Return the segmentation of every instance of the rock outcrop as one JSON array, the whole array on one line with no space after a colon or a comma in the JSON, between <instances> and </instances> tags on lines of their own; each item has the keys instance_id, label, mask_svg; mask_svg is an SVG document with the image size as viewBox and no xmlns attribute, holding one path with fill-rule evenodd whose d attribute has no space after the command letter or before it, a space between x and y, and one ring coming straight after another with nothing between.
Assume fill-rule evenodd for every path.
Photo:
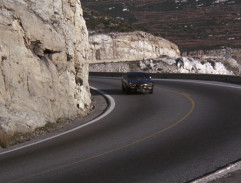
<instances>
[{"instance_id":1,"label":"rock outcrop","mask_svg":"<svg viewBox=\"0 0 241 183\"><path fill-rule=\"evenodd\" d=\"M89 63L90 61L90 71L95 72L118 72L141 71L156 73L185 73L208 74L240 75L241 71L241 66L235 58L234 56L224 54L220 55L221 51L215 55L201 55L193 57L187 56L187 53L183 53L183 56L180 56L180 52L177 46L173 43L160 37L157 37L145 32L135 31L137 32L121 33L97 34L89 36L90 50Z\"/></svg>"},{"instance_id":2,"label":"rock outcrop","mask_svg":"<svg viewBox=\"0 0 241 183\"><path fill-rule=\"evenodd\" d=\"M82 61L86 60L89 47L88 40L88 32L83 18L81 5L79 0L55 0L51 1L47 0L0 0L0 130L10 133L30 131L49 122L54 122L59 118L74 118L78 116L87 114L90 103L90 97L88 81L88 66Z\"/></svg>"},{"instance_id":3,"label":"rock outcrop","mask_svg":"<svg viewBox=\"0 0 241 183\"><path fill-rule=\"evenodd\" d=\"M127 62L104 63L100 63L90 64L90 72L126 72L135 71L153 73L184 73L205 74L209 74L230 75L234 75L235 71L239 73L235 75L240 75L241 67L237 64L236 60L229 60L229 65L233 65L235 69L227 68L225 64L224 64L218 60L213 59L201 60L197 58L187 57L181 57L177 59L168 58L164 57L154 60L146 60Z\"/></svg>"},{"instance_id":4,"label":"rock outcrop","mask_svg":"<svg viewBox=\"0 0 241 183\"><path fill-rule=\"evenodd\" d=\"M116 61L120 60L125 61L130 61L146 59L154 59L165 56L172 58L177 58L180 56L180 52L177 46L169 41L160 37L156 37L151 34L139 31L135 31L137 32L121 33L97 34L89 36L90 50L90 55L89 60L111 60Z\"/></svg>"}]
</instances>

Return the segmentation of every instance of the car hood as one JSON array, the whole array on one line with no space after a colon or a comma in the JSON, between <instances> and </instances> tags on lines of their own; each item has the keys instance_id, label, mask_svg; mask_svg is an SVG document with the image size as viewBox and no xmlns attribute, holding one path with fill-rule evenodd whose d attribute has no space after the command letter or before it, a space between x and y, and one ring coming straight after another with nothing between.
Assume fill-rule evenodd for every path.
<instances>
[{"instance_id":1,"label":"car hood","mask_svg":"<svg viewBox=\"0 0 241 183\"><path fill-rule=\"evenodd\" d=\"M153 83L153 81L149 80L129 80L127 81L132 83L139 84L144 84Z\"/></svg>"}]
</instances>

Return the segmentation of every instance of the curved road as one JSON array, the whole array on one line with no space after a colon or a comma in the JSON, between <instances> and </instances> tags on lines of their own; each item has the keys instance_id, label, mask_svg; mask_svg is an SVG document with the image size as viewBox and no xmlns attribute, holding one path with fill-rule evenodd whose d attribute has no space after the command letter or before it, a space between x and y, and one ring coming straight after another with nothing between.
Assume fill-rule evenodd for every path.
<instances>
[{"instance_id":1,"label":"curved road","mask_svg":"<svg viewBox=\"0 0 241 183\"><path fill-rule=\"evenodd\" d=\"M0 155L0 182L46 182L71 182L92 183L101 182L105 183L124 182L187 182L204 175L241 158L241 86L214 82L204 82L169 80L156 80L154 94L150 95L135 94L127 95L122 94L120 89L121 84L119 79L91 78L90 84L113 97L116 105L112 113L95 123L57 138L12 152Z\"/></svg>"}]
</instances>

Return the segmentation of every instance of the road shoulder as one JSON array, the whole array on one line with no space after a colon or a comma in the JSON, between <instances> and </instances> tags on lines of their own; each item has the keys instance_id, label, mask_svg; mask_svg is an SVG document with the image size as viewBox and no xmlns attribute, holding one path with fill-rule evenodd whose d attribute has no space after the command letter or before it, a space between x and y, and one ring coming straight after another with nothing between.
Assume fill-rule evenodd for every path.
<instances>
[{"instance_id":1,"label":"road shoulder","mask_svg":"<svg viewBox=\"0 0 241 183\"><path fill-rule=\"evenodd\" d=\"M91 90L91 96L92 101L91 103L92 109L89 114L83 117L77 118L73 120L67 119L61 119L61 121L57 123L52 124L51 126L39 128L39 129L34 131L34 132L22 134L17 134L12 141L9 147L0 149L0 154L5 152L6 151L11 151L11 150L20 148L22 146L28 146L28 144L37 143L35 142L41 141L66 132L77 127L85 124L99 117L100 116L108 109L109 103L106 97L100 92L96 90L92 89Z\"/></svg>"}]
</instances>

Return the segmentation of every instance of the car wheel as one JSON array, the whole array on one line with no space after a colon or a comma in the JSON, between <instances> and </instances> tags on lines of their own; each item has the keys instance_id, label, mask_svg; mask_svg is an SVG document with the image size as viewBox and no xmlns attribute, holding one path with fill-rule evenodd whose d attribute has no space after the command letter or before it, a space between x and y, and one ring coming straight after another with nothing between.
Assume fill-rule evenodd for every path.
<instances>
[{"instance_id":1,"label":"car wheel","mask_svg":"<svg viewBox=\"0 0 241 183\"><path fill-rule=\"evenodd\" d=\"M122 92L125 93L125 88L122 84Z\"/></svg>"},{"instance_id":2,"label":"car wheel","mask_svg":"<svg viewBox=\"0 0 241 183\"><path fill-rule=\"evenodd\" d=\"M129 88L128 87L124 87L124 92L125 94L129 94L130 92Z\"/></svg>"},{"instance_id":3,"label":"car wheel","mask_svg":"<svg viewBox=\"0 0 241 183\"><path fill-rule=\"evenodd\" d=\"M130 91L127 87L126 90L126 94L130 94Z\"/></svg>"},{"instance_id":4,"label":"car wheel","mask_svg":"<svg viewBox=\"0 0 241 183\"><path fill-rule=\"evenodd\" d=\"M148 92L151 94L153 94L153 89L152 89Z\"/></svg>"}]
</instances>

